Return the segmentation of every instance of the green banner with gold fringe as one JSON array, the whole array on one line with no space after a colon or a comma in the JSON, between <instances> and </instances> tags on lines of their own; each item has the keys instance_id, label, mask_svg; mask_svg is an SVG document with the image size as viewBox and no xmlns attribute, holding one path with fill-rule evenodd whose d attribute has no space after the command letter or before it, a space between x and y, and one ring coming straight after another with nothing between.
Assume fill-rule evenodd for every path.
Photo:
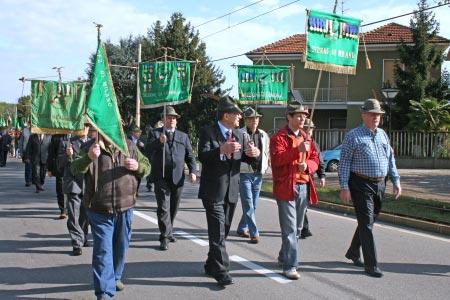
<instances>
[{"instance_id":1,"label":"green banner with gold fringe","mask_svg":"<svg viewBox=\"0 0 450 300\"><path fill-rule=\"evenodd\" d=\"M86 84L83 82L68 82L48 81L32 80L31 83L31 111L32 133L61 134L82 134L84 130L83 120L85 111L86 91Z\"/></svg>"},{"instance_id":2,"label":"green banner with gold fringe","mask_svg":"<svg viewBox=\"0 0 450 300\"><path fill-rule=\"evenodd\" d=\"M320 70L343 74L356 74L356 69L358 53L360 25L361 20L354 18L313 10L309 10L307 16L307 22L306 35L307 41L306 45L305 68Z\"/></svg>"},{"instance_id":3,"label":"green banner with gold fringe","mask_svg":"<svg viewBox=\"0 0 450 300\"><path fill-rule=\"evenodd\" d=\"M190 93L190 62L184 61L169 61L165 62L145 62L139 64L139 84L141 99L143 103L142 108L148 108L157 107L165 105L174 105L183 103L189 101Z\"/></svg>"},{"instance_id":4,"label":"green banner with gold fringe","mask_svg":"<svg viewBox=\"0 0 450 300\"><path fill-rule=\"evenodd\" d=\"M91 82L91 90L88 98L87 105L86 114L92 125L101 133L102 137L119 149L124 155L128 156L129 154L125 135L123 129L121 116L118 107L117 99L115 93L111 76L105 48L102 42L99 39L93 71L93 76Z\"/></svg>"},{"instance_id":5,"label":"green banner with gold fringe","mask_svg":"<svg viewBox=\"0 0 450 300\"><path fill-rule=\"evenodd\" d=\"M245 104L285 104L288 100L289 66L259 65L238 65L238 80L239 102Z\"/></svg>"}]
</instances>

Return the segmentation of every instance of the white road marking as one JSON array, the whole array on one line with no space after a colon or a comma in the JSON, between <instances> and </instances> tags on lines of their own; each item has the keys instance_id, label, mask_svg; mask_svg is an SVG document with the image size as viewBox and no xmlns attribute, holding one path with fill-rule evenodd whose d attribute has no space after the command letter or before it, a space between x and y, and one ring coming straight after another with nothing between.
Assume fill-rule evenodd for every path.
<instances>
[{"instance_id":1,"label":"white road marking","mask_svg":"<svg viewBox=\"0 0 450 300\"><path fill-rule=\"evenodd\" d=\"M133 211L134 215L138 216L156 225L158 224L158 223L157 219L156 219L145 214L136 210Z\"/></svg>"},{"instance_id":2,"label":"white road marking","mask_svg":"<svg viewBox=\"0 0 450 300\"><path fill-rule=\"evenodd\" d=\"M427 181L420 181L418 183L424 184L428 184L431 182Z\"/></svg>"},{"instance_id":3,"label":"white road marking","mask_svg":"<svg viewBox=\"0 0 450 300\"><path fill-rule=\"evenodd\" d=\"M181 230L174 232L174 234L179 235L190 240L195 243L203 247L209 246L209 244L208 242L197 237L184 231L179 231Z\"/></svg>"},{"instance_id":4,"label":"white road marking","mask_svg":"<svg viewBox=\"0 0 450 300\"><path fill-rule=\"evenodd\" d=\"M279 283L284 284L291 282L292 280L286 279L279 274L271 270L265 268L237 255L230 256L231 260L240 264L260 274L264 275L273 280ZM173 233L182 236L203 247L210 245L208 242L201 239L195 236L184 231L179 230ZM137 216L142 218L154 224L158 223L156 219L134 209L133 213Z\"/></svg>"},{"instance_id":5,"label":"white road marking","mask_svg":"<svg viewBox=\"0 0 450 300\"><path fill-rule=\"evenodd\" d=\"M400 228L389 225L375 223L375 226L400 232L427 238L437 240L448 243L450 243L450 238L440 237L428 234ZM309 208L309 210L315 213L340 219L346 220L349 221L356 223L356 219L355 219L351 217L336 215L336 214L319 211L313 208ZM271 202L276 203L276 200L261 197L260 199L267 202Z\"/></svg>"},{"instance_id":6,"label":"white road marking","mask_svg":"<svg viewBox=\"0 0 450 300\"><path fill-rule=\"evenodd\" d=\"M289 283L292 281L290 280L285 278L279 274L271 270L265 268L246 259L236 255L230 256L231 260L240 264L247 268L256 272L257 273L264 275L273 280L279 283L284 284Z\"/></svg>"}]
</instances>

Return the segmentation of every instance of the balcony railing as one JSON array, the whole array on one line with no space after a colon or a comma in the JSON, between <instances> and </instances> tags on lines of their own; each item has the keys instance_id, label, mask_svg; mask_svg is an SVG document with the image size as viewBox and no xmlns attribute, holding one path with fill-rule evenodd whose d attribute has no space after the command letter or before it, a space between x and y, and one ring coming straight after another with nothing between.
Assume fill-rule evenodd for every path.
<instances>
[{"instance_id":1,"label":"balcony railing","mask_svg":"<svg viewBox=\"0 0 450 300\"><path fill-rule=\"evenodd\" d=\"M348 95L346 87L342 87L338 88L319 88L318 92L317 101L320 102L346 102ZM305 102L312 102L314 99L315 88L294 88L294 90L298 90L301 94Z\"/></svg>"}]
</instances>

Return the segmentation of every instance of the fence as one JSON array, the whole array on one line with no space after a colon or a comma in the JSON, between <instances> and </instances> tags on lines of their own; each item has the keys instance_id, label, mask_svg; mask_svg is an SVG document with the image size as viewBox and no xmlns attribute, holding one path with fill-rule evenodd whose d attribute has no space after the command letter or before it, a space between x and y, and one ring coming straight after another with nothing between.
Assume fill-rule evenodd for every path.
<instances>
[{"instance_id":1,"label":"fence","mask_svg":"<svg viewBox=\"0 0 450 300\"><path fill-rule=\"evenodd\" d=\"M391 131L389 134L391 144L397 157L404 158L450 158L450 132L426 132L404 131ZM344 137L348 130L346 129L316 129L313 134L315 140L320 146L324 150L332 148L342 143Z\"/></svg>"},{"instance_id":2,"label":"fence","mask_svg":"<svg viewBox=\"0 0 450 300\"><path fill-rule=\"evenodd\" d=\"M318 92L317 101L320 102L346 102L348 97L347 88L344 87L340 88L319 88ZM315 88L293 88L299 91L303 97L303 101L308 102L312 102L314 98Z\"/></svg>"}]
</instances>

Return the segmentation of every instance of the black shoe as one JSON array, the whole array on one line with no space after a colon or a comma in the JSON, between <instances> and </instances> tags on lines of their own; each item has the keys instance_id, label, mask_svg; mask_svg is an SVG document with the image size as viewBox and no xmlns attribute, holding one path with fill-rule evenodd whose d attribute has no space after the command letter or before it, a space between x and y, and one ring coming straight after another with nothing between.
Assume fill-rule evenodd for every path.
<instances>
[{"instance_id":1,"label":"black shoe","mask_svg":"<svg viewBox=\"0 0 450 300\"><path fill-rule=\"evenodd\" d=\"M24 185L27 187L31 186L31 183L28 182Z\"/></svg>"},{"instance_id":2,"label":"black shoe","mask_svg":"<svg viewBox=\"0 0 450 300\"><path fill-rule=\"evenodd\" d=\"M169 241L172 243L178 242L177 241L177 239L176 238L172 236L173 237L169 237Z\"/></svg>"},{"instance_id":3,"label":"black shoe","mask_svg":"<svg viewBox=\"0 0 450 300\"><path fill-rule=\"evenodd\" d=\"M300 238L303 239L307 238L308 237L312 236L312 233L308 230L304 230L306 231L302 231L300 235Z\"/></svg>"},{"instance_id":4,"label":"black shoe","mask_svg":"<svg viewBox=\"0 0 450 300\"><path fill-rule=\"evenodd\" d=\"M168 244L168 243L167 239L165 239L160 242L160 246L159 249L163 251L165 251L169 249Z\"/></svg>"},{"instance_id":5,"label":"black shoe","mask_svg":"<svg viewBox=\"0 0 450 300\"><path fill-rule=\"evenodd\" d=\"M88 240L86 240L83 245L83 247L90 247L90 244Z\"/></svg>"},{"instance_id":6,"label":"black shoe","mask_svg":"<svg viewBox=\"0 0 450 300\"><path fill-rule=\"evenodd\" d=\"M77 247L78 248L73 248L73 256L78 256L82 255L82 249Z\"/></svg>"},{"instance_id":7,"label":"black shoe","mask_svg":"<svg viewBox=\"0 0 450 300\"><path fill-rule=\"evenodd\" d=\"M379 278L383 276L383 274L381 270L377 267L367 267L366 266L365 271L369 276Z\"/></svg>"},{"instance_id":8,"label":"black shoe","mask_svg":"<svg viewBox=\"0 0 450 300\"><path fill-rule=\"evenodd\" d=\"M234 283L232 277L228 274L227 274L220 278L221 279L216 278L217 282L218 285L223 287L229 285L230 285Z\"/></svg>"},{"instance_id":9,"label":"black shoe","mask_svg":"<svg viewBox=\"0 0 450 300\"><path fill-rule=\"evenodd\" d=\"M364 263L362 261L359 257L353 257L351 256L347 253L345 256L346 258L351 260L355 266L360 267L364 267Z\"/></svg>"},{"instance_id":10,"label":"black shoe","mask_svg":"<svg viewBox=\"0 0 450 300\"><path fill-rule=\"evenodd\" d=\"M43 189L42 185L38 185L37 188L39 191L44 191L44 187Z\"/></svg>"}]
</instances>

